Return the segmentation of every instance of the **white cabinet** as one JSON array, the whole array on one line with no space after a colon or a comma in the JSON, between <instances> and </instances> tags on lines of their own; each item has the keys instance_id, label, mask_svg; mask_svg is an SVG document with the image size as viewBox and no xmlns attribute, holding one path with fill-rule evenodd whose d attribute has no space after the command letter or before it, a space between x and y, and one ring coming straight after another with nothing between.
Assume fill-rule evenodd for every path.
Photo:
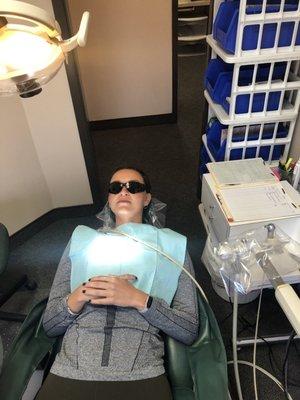
<instances>
[{"instance_id":1,"label":"white cabinet","mask_svg":"<svg viewBox=\"0 0 300 400\"><path fill-rule=\"evenodd\" d=\"M201 205L199 209L205 226L212 239L215 243L235 238L236 237L243 232L255 229L268 223L273 222L294 239L300 243L300 217L288 217L277 219L267 219L243 222L229 222L217 197L217 190L213 179L210 174L203 174L202 186ZM293 202L300 203L300 194L295 190L286 181L282 181L282 185L287 194L290 196Z\"/></svg>"}]
</instances>

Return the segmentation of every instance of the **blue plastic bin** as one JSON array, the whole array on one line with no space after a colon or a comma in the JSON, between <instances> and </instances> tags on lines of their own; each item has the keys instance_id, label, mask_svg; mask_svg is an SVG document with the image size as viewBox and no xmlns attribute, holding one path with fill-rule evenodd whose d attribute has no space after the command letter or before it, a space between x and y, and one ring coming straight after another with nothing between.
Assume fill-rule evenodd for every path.
<instances>
[{"instance_id":1,"label":"blue plastic bin","mask_svg":"<svg viewBox=\"0 0 300 400\"><path fill-rule=\"evenodd\" d=\"M222 90L223 86L228 80L232 80L233 68L233 64L228 64L224 62L219 58L215 58L210 60L206 70L204 84L211 97L214 102L218 104L222 104L223 100L221 94L222 96Z\"/></svg>"},{"instance_id":2,"label":"blue plastic bin","mask_svg":"<svg viewBox=\"0 0 300 400\"><path fill-rule=\"evenodd\" d=\"M214 102L221 105L228 114L229 112L229 104L226 98L231 96L231 91L233 71L233 66L224 62L220 58L211 59L208 65L205 76L205 86L211 97ZM246 86L252 83L254 67L253 65L247 65L240 68L238 86ZM250 95L245 94L237 96L236 101L235 113L247 113L250 99ZM260 64L257 71L256 82L262 82L268 79L270 68L270 63ZM267 111L277 110L279 105L280 97L280 91L271 92L268 99ZM284 79L287 63L285 62L281 62L275 64L272 76L272 80L280 79ZM265 93L258 93L254 95L254 98L251 112L258 112L263 110L265 95Z\"/></svg>"},{"instance_id":3,"label":"blue plastic bin","mask_svg":"<svg viewBox=\"0 0 300 400\"><path fill-rule=\"evenodd\" d=\"M249 111L250 95L248 94L244 94L242 95L238 95L236 98L235 113L238 114L246 113ZM269 92L268 102L267 103L266 111L271 111L278 110L279 106L281 92L279 91ZM263 111L266 94L264 93L258 93L253 95L253 99L251 112L259 112ZM227 113L229 113L230 106L229 102L225 98L222 104L222 106Z\"/></svg>"},{"instance_id":4,"label":"blue plastic bin","mask_svg":"<svg viewBox=\"0 0 300 400\"><path fill-rule=\"evenodd\" d=\"M229 1L221 3L213 27L213 37L225 51L234 54L235 50L239 12L239 1ZM244 29L242 41L242 50L252 50L257 49L259 32L259 25L247 25ZM261 47L262 49L274 47L277 24L275 23L266 23L263 28ZM281 28L279 36L278 46L282 47L291 45L293 30L295 23L294 21L289 21L281 23ZM262 10L262 4L255 4L253 5L248 5L246 13L249 14L259 14ZM297 1L292 1L286 4L285 2L284 11L291 12L296 11L298 7ZM280 7L278 4L268 4L266 8L266 13L275 13L279 11ZM296 45L300 45L300 26L297 32Z\"/></svg>"},{"instance_id":5,"label":"blue plastic bin","mask_svg":"<svg viewBox=\"0 0 300 400\"><path fill-rule=\"evenodd\" d=\"M224 161L226 148L227 139L221 140L222 129L227 129L227 126L222 125L218 120L214 120L207 128L207 145L215 161ZM207 172L206 165L207 162L211 162L210 158L204 145L202 147L200 155L201 159L200 166L200 174ZM274 124L268 124L264 126L264 130L262 135L262 139L269 139L273 137L274 128ZM284 145L275 145L273 151L272 160L279 160L284 150ZM268 160L270 152L271 146L264 146L260 148L258 156L266 160ZM242 159L243 150L241 149L232 149L230 153L230 160ZM276 138L283 138L288 136L288 130L280 123L277 131ZM245 158L256 158L256 147L250 147L246 149ZM253 132L249 132L248 139L249 141L258 139L259 135L260 125L257 125L257 129ZM241 134L234 134L232 137L232 142L236 142L243 141L245 135ZM256 126L252 126L252 129Z\"/></svg>"}]
</instances>

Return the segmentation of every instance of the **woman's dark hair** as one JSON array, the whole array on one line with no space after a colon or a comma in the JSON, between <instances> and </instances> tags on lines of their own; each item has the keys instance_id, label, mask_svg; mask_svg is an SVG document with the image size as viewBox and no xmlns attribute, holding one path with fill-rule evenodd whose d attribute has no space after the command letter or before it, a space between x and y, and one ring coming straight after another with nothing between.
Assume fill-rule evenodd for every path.
<instances>
[{"instance_id":1,"label":"woman's dark hair","mask_svg":"<svg viewBox=\"0 0 300 400\"><path fill-rule=\"evenodd\" d=\"M131 166L123 166L118 168L113 172L112 176L113 175L117 172L121 170L122 170L126 169L135 171L139 173L142 177L146 186L146 191L147 193L151 193L151 185L149 177L146 174L146 173L139 169Z\"/></svg>"},{"instance_id":2,"label":"woman's dark hair","mask_svg":"<svg viewBox=\"0 0 300 400\"><path fill-rule=\"evenodd\" d=\"M146 191L147 193L151 193L151 185L150 180L147 174L141 170L135 167L129 166L123 166L118 168L113 172L112 176L117 172L125 169L132 170L137 172L142 176L144 183L146 187ZM151 200L148 206L144 207L142 221L143 219L143 223L149 223L151 224L149 217L149 212L152 200ZM115 222L115 217L114 213L110 210L111 217Z\"/></svg>"}]
</instances>

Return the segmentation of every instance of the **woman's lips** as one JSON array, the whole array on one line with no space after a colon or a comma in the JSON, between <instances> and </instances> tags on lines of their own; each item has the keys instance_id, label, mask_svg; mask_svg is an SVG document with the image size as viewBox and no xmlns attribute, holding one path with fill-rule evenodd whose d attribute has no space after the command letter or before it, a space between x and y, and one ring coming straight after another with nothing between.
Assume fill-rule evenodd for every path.
<instances>
[{"instance_id":1,"label":"woman's lips","mask_svg":"<svg viewBox=\"0 0 300 400\"><path fill-rule=\"evenodd\" d=\"M118 204L125 203L123 204L128 204L132 203L128 200L120 200L116 203Z\"/></svg>"}]
</instances>

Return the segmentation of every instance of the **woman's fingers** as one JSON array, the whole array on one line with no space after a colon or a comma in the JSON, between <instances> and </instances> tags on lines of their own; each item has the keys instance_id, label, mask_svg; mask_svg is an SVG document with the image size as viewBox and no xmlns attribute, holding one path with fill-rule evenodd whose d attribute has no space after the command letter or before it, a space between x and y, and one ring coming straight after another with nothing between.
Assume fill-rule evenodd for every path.
<instances>
[{"instance_id":1,"label":"woman's fingers","mask_svg":"<svg viewBox=\"0 0 300 400\"><path fill-rule=\"evenodd\" d=\"M104 276L96 276L89 279L89 282L99 282L97 281L106 282L115 282L118 278L130 281L134 281L138 279L137 278L135 275L131 274L124 274L122 275L117 275L119 276L114 275Z\"/></svg>"},{"instance_id":2,"label":"woman's fingers","mask_svg":"<svg viewBox=\"0 0 300 400\"><path fill-rule=\"evenodd\" d=\"M106 282L110 282L112 277L114 276L95 276L91 278L90 278L87 283L88 284L90 282L99 282L97 281Z\"/></svg>"},{"instance_id":3,"label":"woman's fingers","mask_svg":"<svg viewBox=\"0 0 300 400\"><path fill-rule=\"evenodd\" d=\"M101 289L87 288L82 291L82 292L84 295L90 299L94 299L104 297L110 296L111 294L111 292L110 291L106 289Z\"/></svg>"},{"instance_id":4,"label":"woman's fingers","mask_svg":"<svg viewBox=\"0 0 300 400\"><path fill-rule=\"evenodd\" d=\"M102 298L91 299L90 302L90 303L94 305L112 305L113 303L112 299L108 297L104 297Z\"/></svg>"},{"instance_id":5,"label":"woman's fingers","mask_svg":"<svg viewBox=\"0 0 300 400\"><path fill-rule=\"evenodd\" d=\"M104 281L98 280L100 281L91 281L87 283L84 287L84 289L92 288L97 289L101 289L105 290L110 289L113 287L113 283L111 282Z\"/></svg>"},{"instance_id":6,"label":"woman's fingers","mask_svg":"<svg viewBox=\"0 0 300 400\"><path fill-rule=\"evenodd\" d=\"M95 305L113 305L125 307L136 307L137 302L136 300L138 291L131 283L138 278L132 274L124 274L119 276L97 276L92 278L82 286L81 295L84 296L85 300Z\"/></svg>"},{"instance_id":7,"label":"woman's fingers","mask_svg":"<svg viewBox=\"0 0 300 400\"><path fill-rule=\"evenodd\" d=\"M135 275L129 274L123 274L125 275L120 275L119 278L130 281L134 281L138 279L137 278Z\"/></svg>"}]
</instances>

